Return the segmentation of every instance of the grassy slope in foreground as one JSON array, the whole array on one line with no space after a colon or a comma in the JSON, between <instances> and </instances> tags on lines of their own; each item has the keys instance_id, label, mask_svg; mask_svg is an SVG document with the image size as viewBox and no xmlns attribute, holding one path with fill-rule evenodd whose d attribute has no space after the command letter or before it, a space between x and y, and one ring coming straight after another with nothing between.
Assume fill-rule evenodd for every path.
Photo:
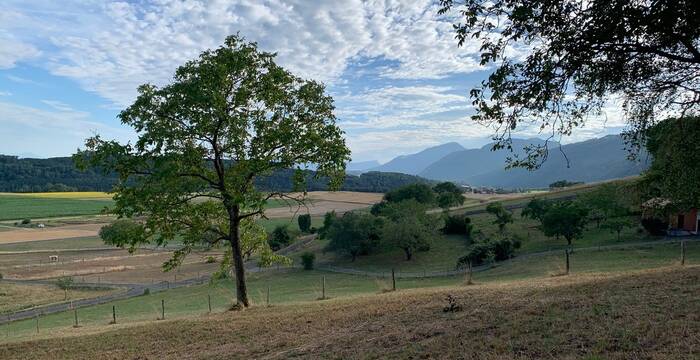
<instances>
[{"instance_id":1,"label":"grassy slope in foreground","mask_svg":"<svg viewBox=\"0 0 700 360\"><path fill-rule=\"evenodd\" d=\"M603 275L578 275L520 282L403 291L376 296L333 300L291 306L257 307L243 312L218 314L197 319L168 321L119 329L105 333L8 344L0 348L0 358L129 358L290 358L406 358L429 354L433 358L509 358L520 359L551 358L624 359L632 357L645 358L692 359L700 352L700 305L697 296L700 291L700 266L674 267L623 274ZM446 294L454 295L464 310L452 313L443 312Z\"/></svg>"}]
</instances>

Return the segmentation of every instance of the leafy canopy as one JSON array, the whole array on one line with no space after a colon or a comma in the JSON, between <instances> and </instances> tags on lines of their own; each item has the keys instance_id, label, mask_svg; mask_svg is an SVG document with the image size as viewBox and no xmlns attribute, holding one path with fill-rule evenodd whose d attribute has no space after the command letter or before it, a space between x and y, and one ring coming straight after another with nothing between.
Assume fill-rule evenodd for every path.
<instances>
[{"instance_id":1,"label":"leafy canopy","mask_svg":"<svg viewBox=\"0 0 700 360\"><path fill-rule=\"evenodd\" d=\"M547 211L542 220L542 230L546 236L560 236L565 238L570 247L573 240L582 237L587 221L588 209L576 202L568 201L562 201L553 204Z\"/></svg>"},{"instance_id":2,"label":"leafy canopy","mask_svg":"<svg viewBox=\"0 0 700 360\"><path fill-rule=\"evenodd\" d=\"M438 217L426 213L427 208L425 204L420 203L413 199L409 199L396 203L389 203L381 213L389 220L384 223L381 238L386 245L397 247L403 250L407 261L410 261L416 251L428 251L433 238L437 236L437 230L440 226Z\"/></svg>"},{"instance_id":3,"label":"leafy canopy","mask_svg":"<svg viewBox=\"0 0 700 360\"><path fill-rule=\"evenodd\" d=\"M685 211L692 208L700 208L700 156L700 117L687 117L680 119L668 119L661 122L649 130L647 148L653 159L651 167L645 175L642 182L642 186L645 190L647 198L660 197L671 201L671 207L677 211Z\"/></svg>"},{"instance_id":4,"label":"leafy canopy","mask_svg":"<svg viewBox=\"0 0 700 360\"><path fill-rule=\"evenodd\" d=\"M495 128L495 150L505 147L512 150L511 133L520 126L538 125L542 131L553 136L570 135L575 129L584 125L589 115L599 115L610 93L617 95L622 101L633 144L638 144L640 131L652 125L660 113L675 114L697 113L700 100L700 10L696 0L672 0L650 1L623 0L560 1L538 0L440 0L439 13L457 16L456 37L460 46L474 39L481 44L480 64L496 68L486 81L469 92L478 111L471 119ZM547 144L530 146L526 157L509 159L511 166L537 167L547 157Z\"/></svg>"},{"instance_id":5,"label":"leafy canopy","mask_svg":"<svg viewBox=\"0 0 700 360\"><path fill-rule=\"evenodd\" d=\"M134 103L118 115L122 123L133 128L139 138L133 143L122 144L96 136L86 140L86 148L73 157L82 168L96 167L119 176L114 188L115 212L121 218L143 217L142 236L121 239L118 244L134 247L141 243L164 245L179 237L182 245L168 266L175 266L196 246L214 246L224 242L230 245L237 283L237 300L244 305L248 305L244 274L242 244L248 238L240 233L253 226L240 227L244 221L263 215L266 201L285 194L261 192L255 186L255 178L280 170L295 168L294 185L300 190L304 190L303 166L313 163L317 166L317 176L328 176L333 187L339 186L343 179L345 165L350 157L341 131L335 124L333 99L326 94L322 84L295 76L275 63L273 54L259 51L256 44L247 42L237 36L229 36L219 49L205 51L196 59L188 62L176 70L172 83L162 87L147 84L138 87L138 96Z\"/></svg>"}]
</instances>

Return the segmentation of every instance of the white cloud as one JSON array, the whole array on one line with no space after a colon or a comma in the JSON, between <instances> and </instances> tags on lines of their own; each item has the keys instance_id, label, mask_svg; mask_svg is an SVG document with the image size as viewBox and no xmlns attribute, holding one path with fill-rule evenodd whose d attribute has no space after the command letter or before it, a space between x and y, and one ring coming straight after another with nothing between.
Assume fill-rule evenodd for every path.
<instances>
[{"instance_id":1,"label":"white cloud","mask_svg":"<svg viewBox=\"0 0 700 360\"><path fill-rule=\"evenodd\" d=\"M35 46L18 40L4 32L0 30L0 69L9 69L15 67L16 63L21 61L38 57L41 53Z\"/></svg>"},{"instance_id":2,"label":"white cloud","mask_svg":"<svg viewBox=\"0 0 700 360\"><path fill-rule=\"evenodd\" d=\"M360 57L384 58L398 64L384 69L378 75L389 78L427 79L444 77L449 74L470 72L478 69L474 56L476 49L472 46L457 48L450 23L437 17L434 2L429 0L411 1L329 1L313 2L305 0L218 0L184 1L114 2L109 3L68 1L58 4L49 2L29 3L15 2L8 7L10 15L0 15L7 31L23 34L37 43L49 42L55 49L45 57L45 63L52 73L76 80L86 89L123 106L134 100L136 86L144 82L160 84L167 82L178 65L197 56L202 50L219 46L227 35L239 32L252 41L257 41L264 50L277 52L279 63L304 76L328 82L338 81L351 61Z\"/></svg>"},{"instance_id":3,"label":"white cloud","mask_svg":"<svg viewBox=\"0 0 700 360\"><path fill-rule=\"evenodd\" d=\"M73 108L69 105L60 101L54 100L41 100L41 102L51 107L56 110L65 112L68 111L74 111Z\"/></svg>"},{"instance_id":4,"label":"white cloud","mask_svg":"<svg viewBox=\"0 0 700 360\"><path fill-rule=\"evenodd\" d=\"M0 91L0 96L10 96L13 94L10 92L4 91Z\"/></svg>"}]
</instances>

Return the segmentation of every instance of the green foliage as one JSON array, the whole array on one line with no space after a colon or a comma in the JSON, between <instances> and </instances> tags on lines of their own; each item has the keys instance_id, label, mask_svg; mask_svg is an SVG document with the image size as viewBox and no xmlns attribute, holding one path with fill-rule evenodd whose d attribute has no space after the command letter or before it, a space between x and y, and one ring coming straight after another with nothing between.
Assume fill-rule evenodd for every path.
<instances>
[{"instance_id":1,"label":"green foliage","mask_svg":"<svg viewBox=\"0 0 700 360\"><path fill-rule=\"evenodd\" d=\"M384 196L384 201L391 203L396 203L408 200L414 200L419 203L428 205L436 203L436 195L432 188L428 185L423 183L416 183L401 187L386 193Z\"/></svg>"},{"instance_id":2,"label":"green foliage","mask_svg":"<svg viewBox=\"0 0 700 360\"><path fill-rule=\"evenodd\" d=\"M494 254L492 246L486 242L476 242L468 247L465 255L458 259L457 264L458 268L466 266L466 265L477 266L492 262L494 261Z\"/></svg>"},{"instance_id":3,"label":"green foliage","mask_svg":"<svg viewBox=\"0 0 700 360\"><path fill-rule=\"evenodd\" d=\"M299 228L303 233L309 233L311 228L311 218L310 214L301 214L303 215L299 215L297 219Z\"/></svg>"},{"instance_id":4,"label":"green foliage","mask_svg":"<svg viewBox=\"0 0 700 360\"><path fill-rule=\"evenodd\" d=\"M209 264L214 263L216 263L216 258L213 256L208 256L205 261L205 263Z\"/></svg>"},{"instance_id":5,"label":"green foliage","mask_svg":"<svg viewBox=\"0 0 700 360\"><path fill-rule=\"evenodd\" d=\"M695 1L616 1L600 0L567 2L536 0L493 1L483 0L441 0L439 13L455 19L458 45L476 43L481 52L480 64L494 69L487 80L469 92L477 111L472 120L497 129L493 137L497 140L494 148L509 148L512 142L511 134L517 132L518 126L536 124L543 132L569 136L574 129L584 125L588 115L599 113L611 93L619 95L624 103L625 118L631 133L638 134L655 121L660 113L690 113L700 105L700 84L695 76L700 68L700 9ZM548 154L547 143L529 147L525 156L511 158L510 165L536 168ZM507 48L527 48L525 58L513 58ZM687 139L698 138L682 134Z\"/></svg>"},{"instance_id":6,"label":"green foliage","mask_svg":"<svg viewBox=\"0 0 700 360\"><path fill-rule=\"evenodd\" d=\"M67 290L71 288L73 286L74 282L73 278L69 276L65 276L60 278L56 280L56 285L62 290Z\"/></svg>"},{"instance_id":7,"label":"green foliage","mask_svg":"<svg viewBox=\"0 0 700 360\"><path fill-rule=\"evenodd\" d=\"M111 224L102 227L99 232L99 236L104 242L106 244L122 248L129 246L129 252L134 252L141 239L146 238L146 229L141 223L128 219L119 219Z\"/></svg>"},{"instance_id":8,"label":"green foliage","mask_svg":"<svg viewBox=\"0 0 700 360\"><path fill-rule=\"evenodd\" d=\"M611 231L612 232L617 234L617 240L620 241L621 233L625 228L629 228L633 227L636 223L630 217L624 216L619 217L611 218L606 219L602 226L602 227Z\"/></svg>"},{"instance_id":9,"label":"green foliage","mask_svg":"<svg viewBox=\"0 0 700 360\"><path fill-rule=\"evenodd\" d=\"M314 264L316 257L315 253L306 251L308 252L301 253L301 260L304 270L313 270L314 268Z\"/></svg>"},{"instance_id":10,"label":"green foliage","mask_svg":"<svg viewBox=\"0 0 700 360\"><path fill-rule=\"evenodd\" d=\"M292 238L290 234L286 225L277 225L273 231L270 235L268 241L271 249L275 251L287 246L292 243Z\"/></svg>"},{"instance_id":11,"label":"green foliage","mask_svg":"<svg viewBox=\"0 0 700 360\"><path fill-rule=\"evenodd\" d=\"M537 221L541 222L544 216L547 211L551 206L551 201L544 199L534 198L529 201L523 209L522 208L521 216L525 218L530 218Z\"/></svg>"},{"instance_id":12,"label":"green foliage","mask_svg":"<svg viewBox=\"0 0 700 360\"><path fill-rule=\"evenodd\" d=\"M351 256L353 262L359 255L366 255L377 249L379 245L380 235L380 231L382 224L382 219L369 214L357 212L348 212L339 217L335 218L332 222L326 233L327 238L330 239L327 249L341 254L346 254Z\"/></svg>"},{"instance_id":13,"label":"green foliage","mask_svg":"<svg viewBox=\"0 0 700 360\"><path fill-rule=\"evenodd\" d=\"M322 227L318 230L319 237L322 239L326 239L328 236L328 232L338 217L335 211L331 211L324 214L324 218Z\"/></svg>"},{"instance_id":14,"label":"green foliage","mask_svg":"<svg viewBox=\"0 0 700 360\"><path fill-rule=\"evenodd\" d=\"M230 245L239 304L248 306L244 264L245 230L241 225L247 220L264 214L266 201L278 194L263 192L255 186L255 179L279 170L296 169L292 178L295 190L305 190L304 164L314 163L317 167L315 175L328 177L331 188L338 188L343 182L345 164L350 158L341 130L336 126L333 101L322 84L295 76L274 63L274 54L259 51L255 43L249 43L237 36L229 36L222 47L204 52L197 58L178 68L172 83L160 88L153 85L139 86L137 100L118 115L122 123L135 129L139 137L134 143L122 144L95 136L86 141L86 149L73 156L80 168L97 167L108 173L117 173L119 180L114 189L116 202L114 212L122 218L144 217L144 236L132 239L129 245L148 244L164 245L178 237L183 244L165 266L169 268L178 265L195 246L203 243L210 247L222 242ZM251 248L259 250L262 242ZM257 230L252 238L260 239Z\"/></svg>"},{"instance_id":15,"label":"green foliage","mask_svg":"<svg viewBox=\"0 0 700 360\"><path fill-rule=\"evenodd\" d=\"M505 232L506 226L508 224L513 223L513 217L512 213L504 207L502 203L498 202L488 203L486 210L487 212L495 216L497 218L492 222L497 225L499 229L502 233Z\"/></svg>"},{"instance_id":16,"label":"green foliage","mask_svg":"<svg viewBox=\"0 0 700 360\"><path fill-rule=\"evenodd\" d=\"M470 237L473 229L473 225L470 218L464 215L457 214L455 215L451 215L447 214L449 215L444 216L444 225L441 231L445 234L451 234L464 235L468 238Z\"/></svg>"},{"instance_id":17,"label":"green foliage","mask_svg":"<svg viewBox=\"0 0 700 360\"><path fill-rule=\"evenodd\" d=\"M433 187L433 191L437 194L437 203L440 208L446 209L464 204L465 199L462 194L463 192L461 188L451 182L443 182L439 183Z\"/></svg>"},{"instance_id":18,"label":"green foliage","mask_svg":"<svg viewBox=\"0 0 700 360\"><path fill-rule=\"evenodd\" d=\"M553 204L543 217L542 224L542 231L547 236L560 236L565 238L570 247L573 240L582 236L587 222L588 209L575 202L569 201L561 201Z\"/></svg>"},{"instance_id":19,"label":"green foliage","mask_svg":"<svg viewBox=\"0 0 700 360\"><path fill-rule=\"evenodd\" d=\"M26 218L22 220L21 223L23 225L27 225L31 223L31 219L27 218Z\"/></svg>"},{"instance_id":20,"label":"green foliage","mask_svg":"<svg viewBox=\"0 0 700 360\"><path fill-rule=\"evenodd\" d=\"M599 227L602 222L604 222L611 218L626 216L629 214L629 210L634 204L633 198L636 197L636 193L632 191L629 187L613 183L607 183L596 187L594 190L581 194L578 199L581 204L589 209L589 219L596 222Z\"/></svg>"},{"instance_id":21,"label":"green foliage","mask_svg":"<svg viewBox=\"0 0 700 360\"><path fill-rule=\"evenodd\" d=\"M661 122L648 131L647 149L653 157L652 165L644 177L642 183L646 198L659 197L670 200L672 208L678 211L683 211L693 208L700 208L700 147L700 117L686 117L679 119L668 119Z\"/></svg>"},{"instance_id":22,"label":"green foliage","mask_svg":"<svg viewBox=\"0 0 700 360\"><path fill-rule=\"evenodd\" d=\"M390 203L381 214L389 220L383 224L381 239L383 243L389 246L397 247L403 250L407 261L410 261L416 251L429 251L432 239L437 236L436 229L439 228L439 219L433 215L426 214L427 207L413 199L409 199L396 203Z\"/></svg>"}]
</instances>

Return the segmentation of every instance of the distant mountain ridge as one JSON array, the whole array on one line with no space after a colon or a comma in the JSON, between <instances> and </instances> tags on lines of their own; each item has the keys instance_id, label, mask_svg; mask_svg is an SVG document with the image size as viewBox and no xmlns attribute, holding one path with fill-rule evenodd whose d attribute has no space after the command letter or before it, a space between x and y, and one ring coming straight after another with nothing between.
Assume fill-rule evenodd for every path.
<instances>
[{"instance_id":1,"label":"distant mountain ridge","mask_svg":"<svg viewBox=\"0 0 700 360\"><path fill-rule=\"evenodd\" d=\"M639 174L645 170L649 164L644 153L640 158L644 161L630 161L622 138L618 135L609 135L604 137L560 146L556 143L549 143L549 156L539 169L532 171L520 168L505 170L507 156L523 154L522 148L529 144L543 144L541 139L513 139L514 153L505 150L491 151L491 143L479 149L473 149L452 153L435 162L422 171L418 175L427 179L456 181L476 186L485 186L507 188L543 188L556 181L561 180L591 182L624 177Z\"/></svg>"},{"instance_id":2,"label":"distant mountain ridge","mask_svg":"<svg viewBox=\"0 0 700 360\"><path fill-rule=\"evenodd\" d=\"M420 173L426 168L435 162L447 155L455 152L465 150L461 145L455 142L450 142L444 144L428 148L417 153L399 156L380 166L369 169L369 171L392 172L397 172L412 175L416 175Z\"/></svg>"}]
</instances>

